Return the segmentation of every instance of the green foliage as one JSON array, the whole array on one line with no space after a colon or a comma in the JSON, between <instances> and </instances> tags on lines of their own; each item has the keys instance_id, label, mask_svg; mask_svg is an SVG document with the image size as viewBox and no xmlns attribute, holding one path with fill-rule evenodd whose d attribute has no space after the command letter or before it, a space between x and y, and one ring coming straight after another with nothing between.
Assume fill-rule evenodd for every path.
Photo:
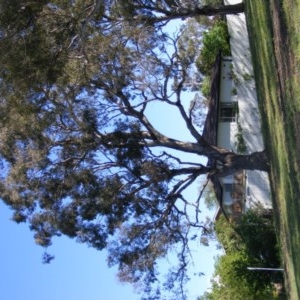
<instances>
[{"instance_id":1,"label":"green foliage","mask_svg":"<svg viewBox=\"0 0 300 300\"><path fill-rule=\"evenodd\" d=\"M237 129L238 131L235 136L236 140L235 145L238 153L244 154L247 153L247 148L243 135L243 130L239 121L237 123Z\"/></svg>"},{"instance_id":2,"label":"green foliage","mask_svg":"<svg viewBox=\"0 0 300 300\"><path fill-rule=\"evenodd\" d=\"M271 272L261 271L249 271L246 267L255 267L278 268L280 265L279 251L277 247L277 241L274 226L269 215L263 217L263 210L250 210L236 223L232 221L227 221L222 215L217 221L215 227L217 237L224 249L226 253L217 259L215 270L215 277L217 280L212 282L212 290L203 295L202 299L254 299L273 299L272 283L282 281L282 274L275 274Z\"/></svg>"},{"instance_id":3,"label":"green foliage","mask_svg":"<svg viewBox=\"0 0 300 300\"><path fill-rule=\"evenodd\" d=\"M186 73L187 79L185 85L185 87L190 89L192 91L199 91L200 77L195 71L194 64L196 58L199 54L199 50L203 33L206 27L200 24L192 18L187 20L181 28L181 32L177 44L178 48L178 52L181 63L187 66L187 75Z\"/></svg>"},{"instance_id":4,"label":"green foliage","mask_svg":"<svg viewBox=\"0 0 300 300\"><path fill-rule=\"evenodd\" d=\"M279 250L277 246L277 239L274 225L269 214L265 218L263 215L264 212L260 210L254 211L250 210L240 221L236 227L237 232L242 238L249 255L256 258L262 266L266 266L277 268L280 264Z\"/></svg>"},{"instance_id":5,"label":"green foliage","mask_svg":"<svg viewBox=\"0 0 300 300\"><path fill-rule=\"evenodd\" d=\"M181 32L180 37L178 41L179 52L181 56L188 60L190 62L194 62L195 59L197 54L198 54L199 48L201 44L201 39L206 26L203 26L193 19L188 19L185 23L181 28Z\"/></svg>"},{"instance_id":6,"label":"green foliage","mask_svg":"<svg viewBox=\"0 0 300 300\"><path fill-rule=\"evenodd\" d=\"M210 94L211 83L210 78L209 76L205 76L201 84L201 88L200 89L204 97L209 98Z\"/></svg>"},{"instance_id":7,"label":"green foliage","mask_svg":"<svg viewBox=\"0 0 300 300\"><path fill-rule=\"evenodd\" d=\"M6 5L5 1L1 1L2 8L0 11L1 33L0 50L2 54L1 65L2 73L6 80L10 79L21 81L24 85L24 74L26 74L28 81L42 82L46 81L53 83L56 77L61 75L62 68L66 61L65 47L72 37L65 26L72 26L70 16L66 15L63 17L52 19L54 14L58 16L58 12L45 8L46 1L40 1L36 2L32 1L9 1L10 3ZM14 47L10 47L13 43Z\"/></svg>"},{"instance_id":8,"label":"green foliage","mask_svg":"<svg viewBox=\"0 0 300 300\"><path fill-rule=\"evenodd\" d=\"M217 200L216 197L214 189L212 184L210 180L205 188L204 195L204 202L206 206L209 210L215 209L219 205Z\"/></svg>"},{"instance_id":9,"label":"green foliage","mask_svg":"<svg viewBox=\"0 0 300 300\"><path fill-rule=\"evenodd\" d=\"M245 82L246 81L250 81L254 79L253 75L251 75L247 73L243 73L242 76Z\"/></svg>"},{"instance_id":10,"label":"green foliage","mask_svg":"<svg viewBox=\"0 0 300 300\"><path fill-rule=\"evenodd\" d=\"M203 40L203 45L199 56L196 61L196 65L199 71L200 72L205 75L210 75L213 66L216 58L217 54L221 51L224 56L230 55L231 51L230 50L229 36L226 22L222 21L217 21L210 30L204 33Z\"/></svg>"},{"instance_id":11,"label":"green foliage","mask_svg":"<svg viewBox=\"0 0 300 300\"><path fill-rule=\"evenodd\" d=\"M222 215L217 221L215 224L215 231L219 242L226 252L234 252L239 250L240 248L241 239L237 233L234 229L234 225L232 221L227 221L227 219Z\"/></svg>"},{"instance_id":12,"label":"green foliage","mask_svg":"<svg viewBox=\"0 0 300 300\"><path fill-rule=\"evenodd\" d=\"M246 269L253 262L244 253L240 252L235 252L230 254L220 257L216 264L216 272L219 276L219 281L212 283L212 291L207 299L218 300L216 299L228 300L232 299L243 300L243 299L256 300L272 299L272 288L270 284L268 285L264 282L259 289L250 284L253 280L252 276L256 277L256 274ZM259 282L256 278L255 282Z\"/></svg>"},{"instance_id":13,"label":"green foliage","mask_svg":"<svg viewBox=\"0 0 300 300\"><path fill-rule=\"evenodd\" d=\"M216 6L221 5L223 4L223 0L204 0L203 3L203 5L211 5Z\"/></svg>"},{"instance_id":14,"label":"green foliage","mask_svg":"<svg viewBox=\"0 0 300 300\"><path fill-rule=\"evenodd\" d=\"M237 94L237 89L236 88L232 88L231 93L231 95L236 96Z\"/></svg>"},{"instance_id":15,"label":"green foliage","mask_svg":"<svg viewBox=\"0 0 300 300\"><path fill-rule=\"evenodd\" d=\"M254 210L249 210L246 214L241 217L237 223L227 222L225 218L221 217L216 223L216 233L219 240L227 252L233 252L243 250L247 251L248 255L258 260L262 266L278 267L280 264L280 260L277 246L277 241L274 224L271 217L268 213L265 217L263 208L258 208Z\"/></svg>"}]
</instances>

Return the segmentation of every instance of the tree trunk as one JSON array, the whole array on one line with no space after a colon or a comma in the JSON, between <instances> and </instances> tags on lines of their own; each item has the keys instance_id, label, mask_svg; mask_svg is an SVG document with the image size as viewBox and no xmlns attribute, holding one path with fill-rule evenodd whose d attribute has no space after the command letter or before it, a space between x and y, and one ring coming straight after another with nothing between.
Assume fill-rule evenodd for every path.
<instances>
[{"instance_id":1,"label":"tree trunk","mask_svg":"<svg viewBox=\"0 0 300 300\"><path fill-rule=\"evenodd\" d=\"M238 4L228 5L210 6L210 5L192 9L179 8L175 11L160 11L164 16L160 16L153 18L154 17L145 16L140 19L145 19L145 21L150 21L156 23L178 19L183 19L191 17L204 16L214 16L219 15L236 14L244 12L245 7L243 2Z\"/></svg>"},{"instance_id":2,"label":"tree trunk","mask_svg":"<svg viewBox=\"0 0 300 300\"><path fill-rule=\"evenodd\" d=\"M244 8L244 3L240 3L231 5L211 6L206 6L197 8L191 12L192 11L189 11L189 15L186 16L190 17L194 17L199 15L212 16L219 15L236 14L244 12L245 6Z\"/></svg>"},{"instance_id":3,"label":"tree trunk","mask_svg":"<svg viewBox=\"0 0 300 300\"><path fill-rule=\"evenodd\" d=\"M270 171L270 164L268 156L265 149L264 151L256 152L247 155L243 155L234 153L228 153L220 154L220 160L223 164L222 168L217 170L217 175L222 177L227 176L239 170L256 170L268 172Z\"/></svg>"}]
</instances>

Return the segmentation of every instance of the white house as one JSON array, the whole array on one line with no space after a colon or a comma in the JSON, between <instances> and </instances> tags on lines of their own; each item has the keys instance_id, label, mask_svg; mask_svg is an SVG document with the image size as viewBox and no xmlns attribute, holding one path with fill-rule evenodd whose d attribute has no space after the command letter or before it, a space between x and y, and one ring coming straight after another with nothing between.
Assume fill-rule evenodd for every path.
<instances>
[{"instance_id":1,"label":"white house","mask_svg":"<svg viewBox=\"0 0 300 300\"><path fill-rule=\"evenodd\" d=\"M203 133L205 138L210 142L222 147L238 152L250 153L264 150L264 145L261 130L261 125L256 90L253 73L249 41L245 17L245 14L229 15L227 21L230 38L232 57L223 57L219 55L216 61L212 76L211 87L211 101L209 110ZM272 206L268 173L259 171L250 171L246 170L237 172L231 176L216 178L212 179L217 198L221 205L219 213L222 211L228 216L237 217L249 209L259 205L271 210ZM229 2L240 2L233 0L226 0ZM208 163L216 163L212 161Z\"/></svg>"}]
</instances>

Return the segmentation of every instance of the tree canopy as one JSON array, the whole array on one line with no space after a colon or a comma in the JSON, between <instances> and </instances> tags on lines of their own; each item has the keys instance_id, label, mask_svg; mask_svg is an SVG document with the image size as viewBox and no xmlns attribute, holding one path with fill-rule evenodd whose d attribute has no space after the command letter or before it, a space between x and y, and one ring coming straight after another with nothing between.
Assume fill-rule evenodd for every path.
<instances>
[{"instance_id":1,"label":"tree canopy","mask_svg":"<svg viewBox=\"0 0 300 300\"><path fill-rule=\"evenodd\" d=\"M199 235L208 233L207 225L199 217L199 196L193 201L184 197L183 191L201 175L224 176L242 168L268 170L268 162L262 163L262 152L243 156L210 144L203 138L200 124L194 120L194 105L186 105L183 95L187 90L194 58L187 59L179 35L169 35L163 28L171 20L197 16L241 12L244 4L228 6L200 6L190 1L90 1L44 0L34 1L0 0L0 93L0 157L3 170L0 183L0 197L14 210L13 219L17 222L28 222L37 243L46 248L51 245L51 237L65 235L100 250L105 248L109 250L108 265L118 265L120 279L134 283L145 281L145 291L150 295L153 290L149 288L157 282L157 259L164 257L176 245L181 245L178 269L170 271L168 281L170 287L176 281L183 283L189 259L189 242L193 227ZM160 132L148 117L149 106L162 103L177 110L190 135L190 141L176 140ZM220 163L218 169L200 163L202 156L217 159ZM183 161L178 154L180 152L196 155L200 160ZM192 217L188 212L188 206L193 209ZM51 256L45 254L45 261L51 260ZM184 298L184 292L181 284L181 293Z\"/></svg>"}]
</instances>

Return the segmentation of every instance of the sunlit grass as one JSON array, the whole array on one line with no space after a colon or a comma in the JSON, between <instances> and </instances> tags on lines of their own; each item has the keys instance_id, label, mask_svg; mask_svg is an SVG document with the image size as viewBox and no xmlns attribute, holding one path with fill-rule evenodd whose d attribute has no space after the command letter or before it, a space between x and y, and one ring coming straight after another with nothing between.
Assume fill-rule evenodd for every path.
<instances>
[{"instance_id":1,"label":"sunlit grass","mask_svg":"<svg viewBox=\"0 0 300 300\"><path fill-rule=\"evenodd\" d=\"M300 176L299 161L300 137L300 33L300 0L269 1L253 0L246 0L246 14L248 22L250 41L262 118L263 130L267 149L269 153L271 162L271 179L273 202L277 228L282 250L282 265L285 269L286 277L286 288L290 299L300 299ZM282 79L284 88L280 90L278 66L276 59L276 50L274 46L274 30L275 32L272 11L276 3L283 4L280 8L281 16L285 23L288 36L289 49L292 56L293 68L289 75Z\"/></svg>"}]
</instances>

